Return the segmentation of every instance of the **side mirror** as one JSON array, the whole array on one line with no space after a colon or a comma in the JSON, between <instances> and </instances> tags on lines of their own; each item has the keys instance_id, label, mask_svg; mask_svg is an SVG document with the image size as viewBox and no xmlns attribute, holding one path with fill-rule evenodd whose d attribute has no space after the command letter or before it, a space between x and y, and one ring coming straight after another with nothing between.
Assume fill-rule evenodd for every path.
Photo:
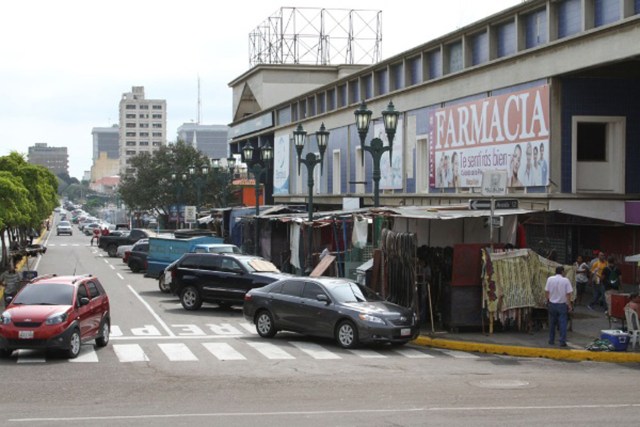
<instances>
[{"instance_id":1,"label":"side mirror","mask_svg":"<svg viewBox=\"0 0 640 427\"><path fill-rule=\"evenodd\" d=\"M324 302L328 305L330 302L330 301L327 295L323 294L318 294L316 297L318 301Z\"/></svg>"},{"instance_id":2,"label":"side mirror","mask_svg":"<svg viewBox=\"0 0 640 427\"><path fill-rule=\"evenodd\" d=\"M82 297L80 300L80 306L83 306L89 304L90 300L90 299L86 297Z\"/></svg>"}]
</instances>

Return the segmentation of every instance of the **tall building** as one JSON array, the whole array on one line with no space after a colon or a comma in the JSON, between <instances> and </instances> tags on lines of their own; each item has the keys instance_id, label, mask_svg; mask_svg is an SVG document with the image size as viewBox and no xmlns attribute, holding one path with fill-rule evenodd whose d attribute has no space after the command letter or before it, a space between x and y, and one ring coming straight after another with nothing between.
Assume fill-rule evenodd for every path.
<instances>
[{"instance_id":1,"label":"tall building","mask_svg":"<svg viewBox=\"0 0 640 427\"><path fill-rule=\"evenodd\" d=\"M204 125L192 123L186 123L178 128L178 139L186 142L185 143L194 147L210 158L224 158L228 157L228 127L225 125Z\"/></svg>"},{"instance_id":2,"label":"tall building","mask_svg":"<svg viewBox=\"0 0 640 427\"><path fill-rule=\"evenodd\" d=\"M131 92L123 94L119 106L119 116L120 126L119 130L120 174L130 173L134 172L130 165L130 159L140 153L156 151L160 147L166 144L166 100L154 99L145 99L144 86L133 86Z\"/></svg>"},{"instance_id":3,"label":"tall building","mask_svg":"<svg viewBox=\"0 0 640 427\"><path fill-rule=\"evenodd\" d=\"M106 152L109 159L119 159L119 128L117 124L110 127L95 127L92 129L93 149L93 155L92 160L95 162L100 156L100 152Z\"/></svg>"},{"instance_id":4,"label":"tall building","mask_svg":"<svg viewBox=\"0 0 640 427\"><path fill-rule=\"evenodd\" d=\"M68 157L67 147L48 147L46 143L34 143L36 144L28 149L28 163L40 165L45 167L55 175L62 173L69 174L68 163Z\"/></svg>"}]
</instances>

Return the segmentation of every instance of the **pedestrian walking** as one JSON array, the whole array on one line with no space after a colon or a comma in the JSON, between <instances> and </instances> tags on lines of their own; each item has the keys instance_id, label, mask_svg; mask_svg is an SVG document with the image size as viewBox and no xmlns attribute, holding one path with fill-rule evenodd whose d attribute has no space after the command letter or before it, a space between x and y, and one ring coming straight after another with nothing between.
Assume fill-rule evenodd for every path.
<instances>
[{"instance_id":1,"label":"pedestrian walking","mask_svg":"<svg viewBox=\"0 0 640 427\"><path fill-rule=\"evenodd\" d=\"M587 264L581 255L579 255L576 260L574 264L576 271L576 305L580 305L589 280L589 268Z\"/></svg>"},{"instance_id":2,"label":"pedestrian walking","mask_svg":"<svg viewBox=\"0 0 640 427\"><path fill-rule=\"evenodd\" d=\"M554 346L556 329L559 328L559 343L560 347L567 347L566 338L569 312L572 311L572 299L573 289L570 281L564 275L564 266L558 266L555 271L555 275L548 278L545 287L545 292L549 316L549 344Z\"/></svg>"},{"instance_id":3,"label":"pedestrian walking","mask_svg":"<svg viewBox=\"0 0 640 427\"><path fill-rule=\"evenodd\" d=\"M598 252L598 257L594 262L593 260L590 267L591 279L593 290L593 298L587 307L593 311L595 303L604 306L604 293L605 291L602 276L604 270L607 265L606 256L604 252Z\"/></svg>"}]
</instances>

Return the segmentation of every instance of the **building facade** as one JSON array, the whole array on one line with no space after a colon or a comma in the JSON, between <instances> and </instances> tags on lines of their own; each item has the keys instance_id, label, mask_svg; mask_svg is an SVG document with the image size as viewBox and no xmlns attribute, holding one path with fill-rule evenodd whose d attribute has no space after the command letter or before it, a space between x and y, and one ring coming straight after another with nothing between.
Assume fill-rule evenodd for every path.
<instances>
[{"instance_id":1,"label":"building facade","mask_svg":"<svg viewBox=\"0 0 640 427\"><path fill-rule=\"evenodd\" d=\"M40 165L45 167L55 175L63 173L68 175L69 171L69 158L67 150L67 147L50 147L45 143L35 143L34 146L29 147L28 152L28 163Z\"/></svg>"},{"instance_id":2,"label":"building facade","mask_svg":"<svg viewBox=\"0 0 640 427\"><path fill-rule=\"evenodd\" d=\"M619 258L640 251L640 178L640 122L636 121L640 108L640 0L530 0L370 66L349 69L341 75L338 67L256 66L230 83L233 90L233 121L230 126L230 151L237 154L248 141L257 148L269 142L274 148L273 170L267 181L267 202L300 204L306 201L306 168L299 168L292 142L293 132L300 123L309 134L304 153L317 150L314 133L323 124L331 132L322 170L316 167L314 202L321 208L339 208L346 197L360 199L363 206L373 205L372 156L363 152L353 113L363 100L374 115L365 141L368 145L374 137L386 138L380 115L391 100L401 114L393 145L393 157L382 156L381 206L462 206L482 196L482 176L496 171L507 176L507 197L517 199L520 207L550 214L518 217L526 231L528 245L557 250L560 261L571 262L577 255L599 248ZM288 99L267 97L269 93L288 94ZM321 76L316 81L305 76Z\"/></svg>"},{"instance_id":3,"label":"building facade","mask_svg":"<svg viewBox=\"0 0 640 427\"><path fill-rule=\"evenodd\" d=\"M160 147L166 144L166 125L167 121L166 100L156 99L145 99L144 86L133 86L131 92L123 94L119 104L119 145L120 175L134 172L130 165L130 159L140 153L156 151Z\"/></svg>"},{"instance_id":4,"label":"building facade","mask_svg":"<svg viewBox=\"0 0 640 427\"><path fill-rule=\"evenodd\" d=\"M119 142L120 138L119 128L117 124L110 127L94 127L92 130L92 139L93 155L92 160L95 162L100 156L100 152L105 152L108 159L119 159L120 151L120 146Z\"/></svg>"},{"instance_id":5,"label":"building facade","mask_svg":"<svg viewBox=\"0 0 640 427\"><path fill-rule=\"evenodd\" d=\"M207 156L212 159L223 159L228 157L228 132L229 128L225 125L205 125L193 123L185 123L179 127L177 131L178 135L178 139L183 141L187 144L192 146Z\"/></svg>"}]
</instances>

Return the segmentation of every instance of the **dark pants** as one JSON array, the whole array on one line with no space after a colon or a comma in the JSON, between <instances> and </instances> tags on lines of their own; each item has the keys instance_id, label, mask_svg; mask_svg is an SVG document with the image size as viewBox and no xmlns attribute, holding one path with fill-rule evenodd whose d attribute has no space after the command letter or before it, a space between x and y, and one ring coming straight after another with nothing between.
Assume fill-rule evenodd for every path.
<instances>
[{"instance_id":1,"label":"dark pants","mask_svg":"<svg viewBox=\"0 0 640 427\"><path fill-rule=\"evenodd\" d=\"M593 290L594 292L593 297L589 305L592 306L595 304L603 305L605 288L604 290L604 284L595 284L594 282L593 286Z\"/></svg>"},{"instance_id":2,"label":"dark pants","mask_svg":"<svg viewBox=\"0 0 640 427\"><path fill-rule=\"evenodd\" d=\"M566 336L568 321L568 307L566 303L549 303L548 307L549 319L549 343L553 344L555 340L556 327L559 326L560 340L560 344L566 344Z\"/></svg>"}]
</instances>

